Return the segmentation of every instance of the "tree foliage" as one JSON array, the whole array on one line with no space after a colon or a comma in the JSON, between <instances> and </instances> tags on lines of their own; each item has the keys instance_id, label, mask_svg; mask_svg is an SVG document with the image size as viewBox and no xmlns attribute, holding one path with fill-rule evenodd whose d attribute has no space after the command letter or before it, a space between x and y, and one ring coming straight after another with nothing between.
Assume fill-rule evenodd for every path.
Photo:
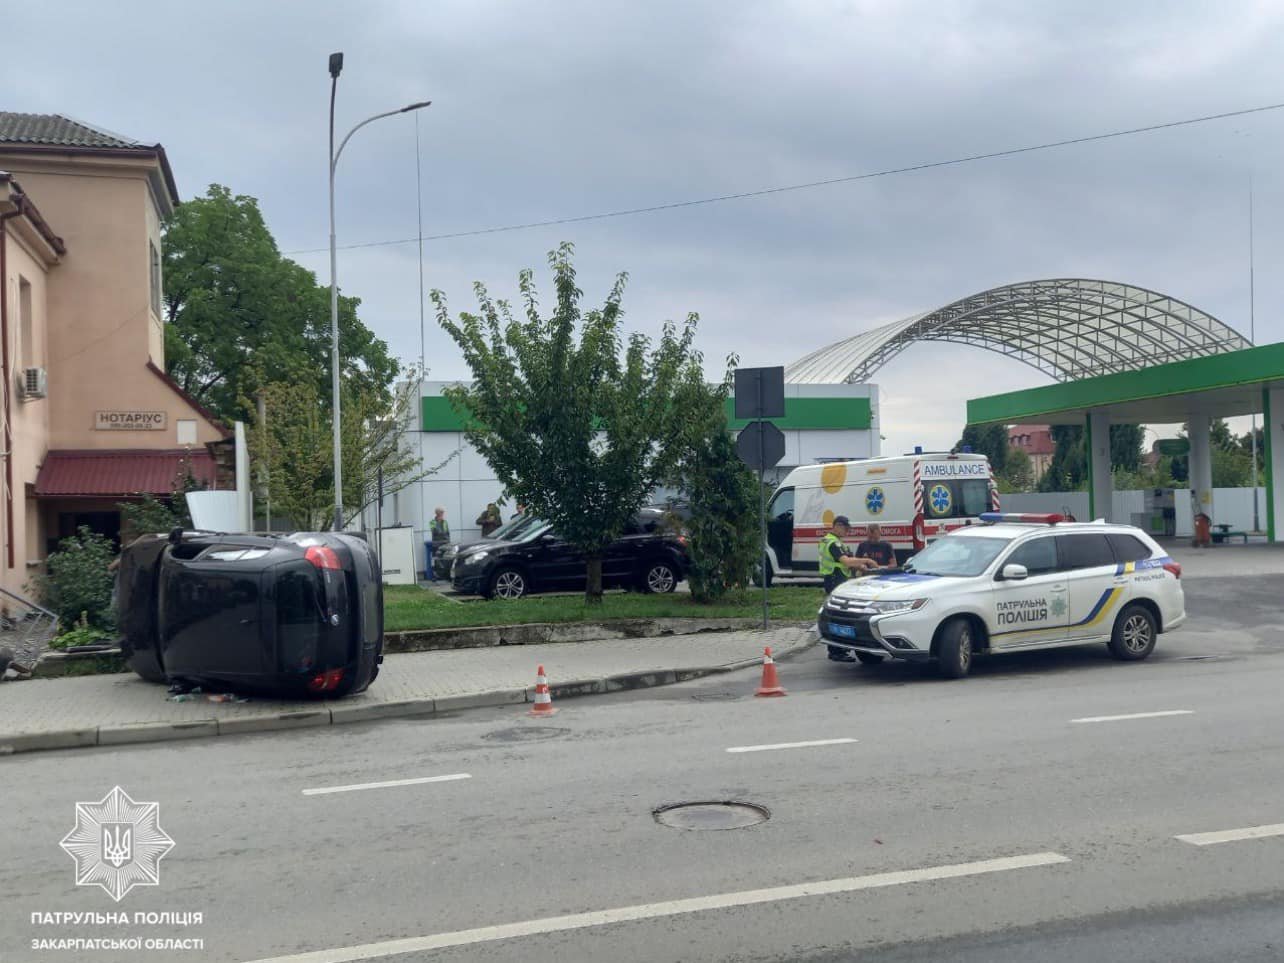
<instances>
[{"instance_id":1,"label":"tree foliage","mask_svg":"<svg viewBox=\"0 0 1284 963\"><path fill-rule=\"evenodd\" d=\"M691 514L686 526L689 539L690 569L687 580L694 601L714 602L733 588L748 585L761 554L758 512L760 493L756 477L739 458L726 416L725 400L729 393L730 381L705 390L702 396L695 390L689 400L687 432L672 483L684 493Z\"/></svg>"},{"instance_id":2,"label":"tree foliage","mask_svg":"<svg viewBox=\"0 0 1284 963\"><path fill-rule=\"evenodd\" d=\"M37 588L43 604L57 614L62 625L69 629L83 618L87 625L109 631L114 625L114 614L111 610L114 576L109 568L115 556L115 548L111 539L93 532L88 527L80 527L76 535L61 540L58 550L48 555L45 574L38 577Z\"/></svg>"},{"instance_id":3,"label":"tree foliage","mask_svg":"<svg viewBox=\"0 0 1284 963\"><path fill-rule=\"evenodd\" d=\"M987 425L983 426L967 425L957 446L957 448L970 447L973 452L986 455L992 470L997 474L1002 473L1008 458L1010 447L1008 429L1006 425Z\"/></svg>"},{"instance_id":4,"label":"tree foliage","mask_svg":"<svg viewBox=\"0 0 1284 963\"><path fill-rule=\"evenodd\" d=\"M327 403L313 381L271 383L262 389L264 416L261 422L255 413L249 439L253 475L259 489L258 498L265 503L270 499L272 515L287 518L298 528L321 531L333 526L334 489L332 428ZM345 521L349 522L377 498L379 469L383 470L384 492L394 492L440 469L441 465L424 470L417 454L409 447L407 429L418 394L418 380L415 376L397 386L389 402L377 391L345 384L341 398L342 411L341 432Z\"/></svg>"},{"instance_id":5,"label":"tree foliage","mask_svg":"<svg viewBox=\"0 0 1284 963\"><path fill-rule=\"evenodd\" d=\"M1085 433L1082 427L1075 425L1053 425L1051 429L1054 451L1047 470L1039 481L1038 490L1046 492L1087 490L1089 471ZM1110 426L1111 471L1121 470L1129 475L1136 475L1142 467L1144 430L1140 425L1121 424Z\"/></svg>"},{"instance_id":6,"label":"tree foliage","mask_svg":"<svg viewBox=\"0 0 1284 963\"><path fill-rule=\"evenodd\" d=\"M214 184L205 195L180 205L165 224L164 295L167 371L192 395L224 420L248 420L253 412L244 405L266 383L296 381L314 384L319 402L328 403L330 356L330 302L328 286L319 285L313 273L281 255L254 198L232 194L228 188ZM339 314L342 376L355 393L386 394L398 370L385 345L357 317L358 298L341 297Z\"/></svg>"},{"instance_id":7,"label":"tree foliage","mask_svg":"<svg viewBox=\"0 0 1284 963\"><path fill-rule=\"evenodd\" d=\"M1007 493L1032 491L1034 484L1034 470L1032 461L1026 450L1012 446L1008 452L1005 467L995 476L1001 492Z\"/></svg>"},{"instance_id":8,"label":"tree foliage","mask_svg":"<svg viewBox=\"0 0 1284 963\"><path fill-rule=\"evenodd\" d=\"M515 316L506 301L493 299L482 284L475 285L480 314L462 313L452 321L442 292L433 291L438 320L459 347L473 375L473 385L450 388L447 396L469 419L465 435L489 463L509 495L549 521L561 537L584 553L588 561L587 601L601 601L601 556L658 485L673 472L685 431L682 401L703 386L700 356L692 347L697 318L690 314L682 330L667 322L657 343L639 333L624 338L620 328L626 275L619 274L602 307L583 312L569 242L548 254L555 292L551 313L542 317L532 271L519 274L522 317Z\"/></svg>"}]
</instances>

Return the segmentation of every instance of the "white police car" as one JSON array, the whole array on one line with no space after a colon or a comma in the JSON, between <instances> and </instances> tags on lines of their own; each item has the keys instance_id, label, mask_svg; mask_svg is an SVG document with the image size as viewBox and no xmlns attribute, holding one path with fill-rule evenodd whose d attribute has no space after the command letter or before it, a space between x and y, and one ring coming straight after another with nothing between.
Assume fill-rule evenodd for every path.
<instances>
[{"instance_id":1,"label":"white police car","mask_svg":"<svg viewBox=\"0 0 1284 963\"><path fill-rule=\"evenodd\" d=\"M953 679L966 676L975 655L1105 642L1117 660L1142 660L1152 653L1158 634L1177 628L1186 618L1180 566L1139 528L1103 523L1068 523L1059 515L984 513L980 523L942 537L915 555L902 572L849 580L833 591L818 614L818 627L833 657L852 654L862 663L880 662L886 658L938 663L942 674Z\"/></svg>"}]
</instances>

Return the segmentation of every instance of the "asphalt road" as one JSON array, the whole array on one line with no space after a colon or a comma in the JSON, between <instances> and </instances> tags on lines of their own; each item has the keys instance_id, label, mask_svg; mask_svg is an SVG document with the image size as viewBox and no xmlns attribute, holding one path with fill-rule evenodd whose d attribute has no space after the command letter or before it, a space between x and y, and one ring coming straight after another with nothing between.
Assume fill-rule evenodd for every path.
<instances>
[{"instance_id":1,"label":"asphalt road","mask_svg":"<svg viewBox=\"0 0 1284 963\"><path fill-rule=\"evenodd\" d=\"M1122 666L1095 648L1009 656L980 663L969 680L945 683L909 666L831 666L818 650L780 667L788 698L755 701L751 672L652 691L566 701L552 720L531 720L516 707L424 719L147 746L20 755L0 760L0 788L5 816L0 873L0 960L202 960L298 963L363 959L458 961L700 960L1227 961L1284 959L1284 578L1188 580L1189 627L1163 638L1149 662ZM72 860L57 845L74 823L74 802L100 799L118 783L136 800L159 801L161 826L175 841L154 888L136 889L117 904L99 890L74 886ZM735 799L767 807L771 818L747 829L695 832L661 826L651 814L658 805ZM32 951L31 940L129 935L203 939L203 951ZM32 912L201 912L200 926L104 926L32 922ZM321 793L304 791L465 774L452 780ZM819 740L855 740L764 751L756 747Z\"/></svg>"}]
</instances>

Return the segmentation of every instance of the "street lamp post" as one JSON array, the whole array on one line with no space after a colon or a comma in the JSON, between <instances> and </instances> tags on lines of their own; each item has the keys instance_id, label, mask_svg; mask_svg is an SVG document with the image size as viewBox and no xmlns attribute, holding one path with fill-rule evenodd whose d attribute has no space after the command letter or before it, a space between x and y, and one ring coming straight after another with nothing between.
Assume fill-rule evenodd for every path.
<instances>
[{"instance_id":1,"label":"street lamp post","mask_svg":"<svg viewBox=\"0 0 1284 963\"><path fill-rule=\"evenodd\" d=\"M333 420L333 464L335 503L333 528L336 532L343 528L341 425L340 396L340 345L339 338L335 207L335 173L338 160L346 144L359 129L378 119L418 110L430 105L430 101L416 102L400 108L376 114L358 123L346 135L335 150L334 112L338 78L343 66L343 53L337 52L329 56L329 72L332 79L329 118L329 226L331 329L331 364Z\"/></svg>"}]
</instances>

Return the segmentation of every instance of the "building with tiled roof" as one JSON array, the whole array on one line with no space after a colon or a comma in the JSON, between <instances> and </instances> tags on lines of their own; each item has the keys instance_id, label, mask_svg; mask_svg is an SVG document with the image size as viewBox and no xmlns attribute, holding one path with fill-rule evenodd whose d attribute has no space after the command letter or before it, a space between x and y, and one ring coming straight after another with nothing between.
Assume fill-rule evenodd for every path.
<instances>
[{"instance_id":1,"label":"building with tiled roof","mask_svg":"<svg viewBox=\"0 0 1284 963\"><path fill-rule=\"evenodd\" d=\"M50 548L83 525L113 537L120 533L120 503L146 494L169 496L177 474L189 474L205 485L218 481L211 449L225 440L227 430L165 375L162 224L180 200L163 146L147 144L62 115L0 111L0 364L7 391L0 392L0 450L6 451L0 488L0 586L19 594L41 566Z\"/></svg>"}]
</instances>

